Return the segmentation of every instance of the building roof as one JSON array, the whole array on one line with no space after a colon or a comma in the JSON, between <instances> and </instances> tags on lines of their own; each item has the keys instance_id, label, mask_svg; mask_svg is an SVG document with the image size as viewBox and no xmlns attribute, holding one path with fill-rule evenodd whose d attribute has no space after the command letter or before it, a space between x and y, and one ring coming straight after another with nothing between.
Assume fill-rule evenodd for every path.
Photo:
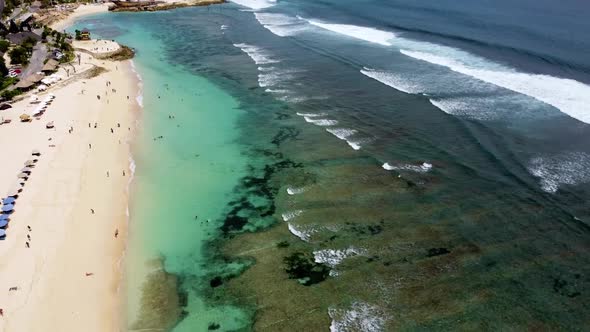
<instances>
[{"instance_id":1,"label":"building roof","mask_svg":"<svg viewBox=\"0 0 590 332\"><path fill-rule=\"evenodd\" d=\"M28 80L21 80L14 86L17 88L27 88L31 87L34 83Z\"/></svg>"},{"instance_id":2,"label":"building roof","mask_svg":"<svg viewBox=\"0 0 590 332\"><path fill-rule=\"evenodd\" d=\"M29 37L36 39L37 41L41 41L41 36L38 35L32 32L26 31L22 32L8 34L6 38L13 44L17 44L18 45L22 44L23 41Z\"/></svg>"},{"instance_id":3,"label":"building roof","mask_svg":"<svg viewBox=\"0 0 590 332\"><path fill-rule=\"evenodd\" d=\"M53 71L56 69L59 64L59 62L53 59L49 59L45 64L42 69L42 71Z\"/></svg>"}]
</instances>

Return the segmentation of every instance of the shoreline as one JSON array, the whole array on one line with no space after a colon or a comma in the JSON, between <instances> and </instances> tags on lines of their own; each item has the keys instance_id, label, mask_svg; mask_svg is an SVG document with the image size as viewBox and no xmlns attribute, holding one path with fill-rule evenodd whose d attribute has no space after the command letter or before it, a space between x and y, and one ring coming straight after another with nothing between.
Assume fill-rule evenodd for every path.
<instances>
[{"instance_id":1,"label":"shoreline","mask_svg":"<svg viewBox=\"0 0 590 332\"><path fill-rule=\"evenodd\" d=\"M70 26L77 20L82 17L96 14L108 12L110 6L105 3L103 4L90 4L80 5L71 13L65 18L61 20L54 22L49 26L56 31L62 31Z\"/></svg>"},{"instance_id":2,"label":"shoreline","mask_svg":"<svg viewBox=\"0 0 590 332\"><path fill-rule=\"evenodd\" d=\"M12 159L0 165L3 175L0 175L0 196L4 196L25 160L32 159L29 154L32 149L41 149L41 155L17 200L6 234L6 239L0 242L0 282L5 288L0 300L3 315L0 319L0 331L43 331L51 329L87 331L124 330L126 326L125 309L124 275L129 217L129 197L135 168L131 149L140 114L138 78L134 72L131 61L115 61L94 59L88 54L77 52L83 57L79 71L99 66L107 71L92 78L76 77L39 95L41 100L50 93L55 94L55 100L42 117L29 123L18 122L18 115L32 107L28 97L14 103L12 109L0 113L3 117L12 119L12 123L0 126L0 139L4 141L17 140L9 153ZM75 12L66 19L53 25L64 28L82 16L98 13L104 9ZM55 129L44 129L47 121L54 121ZM7 290L16 286L16 292Z\"/></svg>"}]
</instances>

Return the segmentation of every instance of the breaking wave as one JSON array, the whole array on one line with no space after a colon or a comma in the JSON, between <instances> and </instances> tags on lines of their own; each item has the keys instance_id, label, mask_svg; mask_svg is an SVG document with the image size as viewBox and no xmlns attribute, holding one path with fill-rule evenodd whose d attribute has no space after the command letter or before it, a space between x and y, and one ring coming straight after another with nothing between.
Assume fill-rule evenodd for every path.
<instances>
[{"instance_id":1,"label":"breaking wave","mask_svg":"<svg viewBox=\"0 0 590 332\"><path fill-rule=\"evenodd\" d=\"M257 65L264 64L268 64L277 63L281 61L273 59L270 54L266 51L259 47L243 43L239 43L237 44L233 44L234 46L239 48L251 58Z\"/></svg>"},{"instance_id":2,"label":"breaking wave","mask_svg":"<svg viewBox=\"0 0 590 332\"><path fill-rule=\"evenodd\" d=\"M286 212L281 215L283 220L286 221L292 220L303 213L303 210L296 210L294 211Z\"/></svg>"},{"instance_id":3,"label":"breaking wave","mask_svg":"<svg viewBox=\"0 0 590 332\"><path fill-rule=\"evenodd\" d=\"M531 174L540 179L540 185L543 190L549 193L556 193L561 185L575 185L590 182L590 155L578 152L560 154L552 157L538 157L531 160L528 168Z\"/></svg>"},{"instance_id":4,"label":"breaking wave","mask_svg":"<svg viewBox=\"0 0 590 332\"><path fill-rule=\"evenodd\" d=\"M392 170L396 170L411 171L415 172L424 173L430 171L432 168L432 164L425 162L420 165L405 164L397 165L393 165L388 163L384 163L381 167L388 171Z\"/></svg>"}]
</instances>

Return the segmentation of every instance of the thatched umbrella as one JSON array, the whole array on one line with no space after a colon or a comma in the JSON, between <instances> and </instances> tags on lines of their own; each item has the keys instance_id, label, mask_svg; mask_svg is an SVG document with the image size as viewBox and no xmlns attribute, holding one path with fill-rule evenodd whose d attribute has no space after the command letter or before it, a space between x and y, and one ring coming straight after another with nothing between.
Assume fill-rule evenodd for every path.
<instances>
[{"instance_id":1,"label":"thatched umbrella","mask_svg":"<svg viewBox=\"0 0 590 332\"><path fill-rule=\"evenodd\" d=\"M31 154L34 156L40 156L41 154L41 153L38 149L34 149Z\"/></svg>"},{"instance_id":2,"label":"thatched umbrella","mask_svg":"<svg viewBox=\"0 0 590 332\"><path fill-rule=\"evenodd\" d=\"M17 175L18 178L22 179L26 179L30 176L29 175L25 173L21 173Z\"/></svg>"},{"instance_id":3,"label":"thatched umbrella","mask_svg":"<svg viewBox=\"0 0 590 332\"><path fill-rule=\"evenodd\" d=\"M32 171L32 169L28 167L25 167L21 169L21 172L24 173L30 174Z\"/></svg>"},{"instance_id":4,"label":"thatched umbrella","mask_svg":"<svg viewBox=\"0 0 590 332\"><path fill-rule=\"evenodd\" d=\"M30 166L34 166L35 162L32 160L28 160L23 164L28 167Z\"/></svg>"},{"instance_id":5,"label":"thatched umbrella","mask_svg":"<svg viewBox=\"0 0 590 332\"><path fill-rule=\"evenodd\" d=\"M46 129L53 129L54 127L54 122L52 121L48 122L46 125Z\"/></svg>"},{"instance_id":6,"label":"thatched umbrella","mask_svg":"<svg viewBox=\"0 0 590 332\"><path fill-rule=\"evenodd\" d=\"M23 114L19 117L21 121L21 122L25 122L30 121L30 117L31 118L28 114Z\"/></svg>"}]
</instances>

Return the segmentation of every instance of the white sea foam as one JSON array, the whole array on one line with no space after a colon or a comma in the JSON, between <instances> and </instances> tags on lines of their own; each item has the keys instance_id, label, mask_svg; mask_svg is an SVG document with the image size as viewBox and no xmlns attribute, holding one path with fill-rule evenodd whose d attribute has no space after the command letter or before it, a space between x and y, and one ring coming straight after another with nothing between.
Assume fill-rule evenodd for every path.
<instances>
[{"instance_id":1,"label":"white sea foam","mask_svg":"<svg viewBox=\"0 0 590 332\"><path fill-rule=\"evenodd\" d=\"M342 140L345 140L349 137L357 133L357 131L353 129L341 128L327 128L326 130L338 138Z\"/></svg>"},{"instance_id":2,"label":"white sea foam","mask_svg":"<svg viewBox=\"0 0 590 332\"><path fill-rule=\"evenodd\" d=\"M284 221L288 221L293 219L302 214L303 212L303 210L294 210L296 211L292 211L286 212L282 214L282 218Z\"/></svg>"},{"instance_id":3,"label":"white sea foam","mask_svg":"<svg viewBox=\"0 0 590 332\"><path fill-rule=\"evenodd\" d=\"M295 195L303 193L306 189L303 187L298 187L300 188L294 187L288 187L286 190L289 195Z\"/></svg>"},{"instance_id":4,"label":"white sea foam","mask_svg":"<svg viewBox=\"0 0 590 332\"><path fill-rule=\"evenodd\" d=\"M394 33L371 28L352 25L327 23L314 20L305 20L312 25L327 30L354 38L386 46L392 46L391 40L396 37ZM299 17L297 18L304 19Z\"/></svg>"},{"instance_id":5,"label":"white sea foam","mask_svg":"<svg viewBox=\"0 0 590 332\"><path fill-rule=\"evenodd\" d=\"M314 261L317 263L321 263L333 268L340 264L344 259L355 256L368 254L366 249L350 247L346 249L327 249L315 251L313 252L314 256Z\"/></svg>"},{"instance_id":6,"label":"white sea foam","mask_svg":"<svg viewBox=\"0 0 590 332\"><path fill-rule=\"evenodd\" d=\"M279 83L293 78L294 77L287 72L283 71L278 71L274 72L263 72L258 74L258 82L260 87L270 87L278 85ZM278 91L276 90L271 90L272 91Z\"/></svg>"},{"instance_id":7,"label":"white sea foam","mask_svg":"<svg viewBox=\"0 0 590 332\"><path fill-rule=\"evenodd\" d=\"M362 147L360 142L355 142L347 140L347 143L351 148L352 146L353 150L360 150Z\"/></svg>"},{"instance_id":8,"label":"white sea foam","mask_svg":"<svg viewBox=\"0 0 590 332\"><path fill-rule=\"evenodd\" d=\"M338 121L330 119L316 119L315 117L311 117L305 116L304 118L306 122L311 123L318 126L332 126L337 124L339 122Z\"/></svg>"},{"instance_id":9,"label":"white sea foam","mask_svg":"<svg viewBox=\"0 0 590 332\"><path fill-rule=\"evenodd\" d=\"M446 67L456 72L473 77L482 81L529 96L553 106L572 117L586 123L590 123L590 86L571 79L560 78L547 75L523 73L507 67L453 48L437 46L440 52L435 53L402 49L401 53L410 57L434 64Z\"/></svg>"},{"instance_id":10,"label":"white sea foam","mask_svg":"<svg viewBox=\"0 0 590 332\"><path fill-rule=\"evenodd\" d=\"M367 142L367 140L353 140L349 137L357 133L357 131L353 129L341 128L327 128L326 130L338 138L347 142L348 145L355 150L359 150L362 148L362 144Z\"/></svg>"},{"instance_id":11,"label":"white sea foam","mask_svg":"<svg viewBox=\"0 0 590 332\"><path fill-rule=\"evenodd\" d=\"M221 25L220 28L222 30L226 30L228 27L228 25Z\"/></svg>"},{"instance_id":12,"label":"white sea foam","mask_svg":"<svg viewBox=\"0 0 590 332\"><path fill-rule=\"evenodd\" d=\"M386 170L398 170L411 171L415 172L424 173L430 171L432 168L432 164L425 162L420 165L404 164L398 165L394 165L387 163L385 163L381 166Z\"/></svg>"},{"instance_id":13,"label":"white sea foam","mask_svg":"<svg viewBox=\"0 0 590 332\"><path fill-rule=\"evenodd\" d=\"M349 309L344 310L335 308L329 308L328 313L332 321L330 327L330 332L349 332L353 331L358 332L373 332L384 331L384 327L385 319L382 312L378 307L362 302L354 302Z\"/></svg>"},{"instance_id":14,"label":"white sea foam","mask_svg":"<svg viewBox=\"0 0 590 332\"><path fill-rule=\"evenodd\" d=\"M531 173L540 179L541 188L545 191L551 193L556 193L561 185L575 185L590 182L590 155L579 152L569 152L550 157L538 157L531 160L528 168Z\"/></svg>"},{"instance_id":15,"label":"white sea foam","mask_svg":"<svg viewBox=\"0 0 590 332\"><path fill-rule=\"evenodd\" d=\"M404 78L394 73L385 71L380 71L364 67L361 71L361 73L380 82L384 84L392 87L397 90L410 94L415 94L422 93L423 89L419 85L415 84Z\"/></svg>"},{"instance_id":16,"label":"white sea foam","mask_svg":"<svg viewBox=\"0 0 590 332\"><path fill-rule=\"evenodd\" d=\"M306 117L318 117L325 116L328 114L324 113L302 113L299 112L295 113L299 116Z\"/></svg>"},{"instance_id":17,"label":"white sea foam","mask_svg":"<svg viewBox=\"0 0 590 332\"><path fill-rule=\"evenodd\" d=\"M283 37L292 36L297 34L302 31L306 30L308 27L305 22L297 18L291 17L283 14L273 13L269 13L255 12L254 14L256 18L263 26L274 34L278 36Z\"/></svg>"},{"instance_id":18,"label":"white sea foam","mask_svg":"<svg viewBox=\"0 0 590 332\"><path fill-rule=\"evenodd\" d=\"M239 48L251 58L257 65L264 64L268 64L277 63L280 61L273 59L269 53L263 49L259 47L243 43L239 43L237 44L233 44L234 46Z\"/></svg>"},{"instance_id":19,"label":"white sea foam","mask_svg":"<svg viewBox=\"0 0 590 332\"><path fill-rule=\"evenodd\" d=\"M274 6L276 3L276 1L260 0L230 0L230 1L245 7L247 7L254 10L258 10ZM245 11L247 10L242 10Z\"/></svg>"},{"instance_id":20,"label":"white sea foam","mask_svg":"<svg viewBox=\"0 0 590 332\"><path fill-rule=\"evenodd\" d=\"M297 226L291 223L288 223L288 228L291 233L301 239L302 241L309 242L313 233L317 232L315 229L307 227L307 228Z\"/></svg>"}]
</instances>

